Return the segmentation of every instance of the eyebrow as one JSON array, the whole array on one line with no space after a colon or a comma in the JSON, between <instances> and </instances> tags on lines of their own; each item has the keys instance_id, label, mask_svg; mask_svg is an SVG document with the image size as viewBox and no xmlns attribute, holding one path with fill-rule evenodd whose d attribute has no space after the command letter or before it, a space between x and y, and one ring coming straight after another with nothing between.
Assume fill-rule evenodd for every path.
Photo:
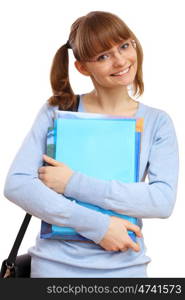
<instances>
[{"instance_id":1,"label":"eyebrow","mask_svg":"<svg viewBox=\"0 0 185 300\"><path fill-rule=\"evenodd\" d=\"M107 53L111 52L109 51L110 49L100 52L98 55L95 56L98 57L106 53ZM119 45L119 46L123 44L128 42L130 40L128 39L126 40L121 41L118 45ZM113 45L112 49L114 47Z\"/></svg>"}]
</instances>

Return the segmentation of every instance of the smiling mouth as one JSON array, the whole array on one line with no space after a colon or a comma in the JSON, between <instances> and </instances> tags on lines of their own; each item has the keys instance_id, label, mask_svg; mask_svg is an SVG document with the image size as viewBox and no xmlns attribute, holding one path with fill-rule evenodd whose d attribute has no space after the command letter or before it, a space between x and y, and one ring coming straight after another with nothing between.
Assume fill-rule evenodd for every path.
<instances>
[{"instance_id":1,"label":"smiling mouth","mask_svg":"<svg viewBox=\"0 0 185 300\"><path fill-rule=\"evenodd\" d=\"M111 76L121 76L129 72L131 66L128 67L128 68L124 70L117 73L111 74Z\"/></svg>"}]
</instances>

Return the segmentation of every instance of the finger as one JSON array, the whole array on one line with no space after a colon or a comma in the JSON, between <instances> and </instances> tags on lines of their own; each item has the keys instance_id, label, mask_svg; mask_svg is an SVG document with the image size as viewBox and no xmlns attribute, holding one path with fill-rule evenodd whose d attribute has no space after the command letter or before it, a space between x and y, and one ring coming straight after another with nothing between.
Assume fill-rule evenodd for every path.
<instances>
[{"instance_id":1,"label":"finger","mask_svg":"<svg viewBox=\"0 0 185 300\"><path fill-rule=\"evenodd\" d=\"M126 246L124 247L120 250L120 251L124 252L128 250L130 248Z\"/></svg>"},{"instance_id":2,"label":"finger","mask_svg":"<svg viewBox=\"0 0 185 300\"><path fill-rule=\"evenodd\" d=\"M43 156L43 160L49 164L53 166L58 166L60 163L54 159L44 154Z\"/></svg>"},{"instance_id":3,"label":"finger","mask_svg":"<svg viewBox=\"0 0 185 300\"><path fill-rule=\"evenodd\" d=\"M40 167L38 170L39 175L40 174L44 174L45 172L45 167Z\"/></svg>"},{"instance_id":4,"label":"finger","mask_svg":"<svg viewBox=\"0 0 185 300\"><path fill-rule=\"evenodd\" d=\"M41 180L45 179L44 178L44 175L40 174L39 174L38 178Z\"/></svg>"},{"instance_id":5,"label":"finger","mask_svg":"<svg viewBox=\"0 0 185 300\"><path fill-rule=\"evenodd\" d=\"M130 240L127 246L133 250L137 252L141 251L140 250L140 247L138 243L136 243L130 239Z\"/></svg>"},{"instance_id":6,"label":"finger","mask_svg":"<svg viewBox=\"0 0 185 300\"><path fill-rule=\"evenodd\" d=\"M129 222L126 222L126 224L124 223L124 227L126 225L126 226L127 230L131 230L131 231L135 232L135 233L138 237L142 237L142 235L140 227L136 225L131 223L132 222L127 221Z\"/></svg>"}]
</instances>

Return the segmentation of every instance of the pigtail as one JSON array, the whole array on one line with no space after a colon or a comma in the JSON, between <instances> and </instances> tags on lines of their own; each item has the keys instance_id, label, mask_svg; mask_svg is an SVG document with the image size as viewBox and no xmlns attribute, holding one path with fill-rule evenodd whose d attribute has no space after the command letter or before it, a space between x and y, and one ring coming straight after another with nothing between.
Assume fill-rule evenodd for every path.
<instances>
[{"instance_id":1,"label":"pigtail","mask_svg":"<svg viewBox=\"0 0 185 300\"><path fill-rule=\"evenodd\" d=\"M52 95L48 100L50 105L55 106L53 105L58 105L60 110L73 110L75 106L77 98L74 93L71 87L69 80L68 67L69 69L69 57L68 53L69 43L66 43L66 44L59 48L56 53L53 60L50 75L50 80L53 93L53 97Z\"/></svg>"}]
</instances>

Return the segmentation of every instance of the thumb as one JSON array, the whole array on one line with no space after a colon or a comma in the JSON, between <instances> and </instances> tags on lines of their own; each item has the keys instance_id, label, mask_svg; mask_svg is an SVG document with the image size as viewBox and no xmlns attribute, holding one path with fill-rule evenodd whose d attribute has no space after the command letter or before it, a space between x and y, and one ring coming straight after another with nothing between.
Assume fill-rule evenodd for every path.
<instances>
[{"instance_id":1,"label":"thumb","mask_svg":"<svg viewBox=\"0 0 185 300\"><path fill-rule=\"evenodd\" d=\"M135 243L135 242L131 240L129 247L133 250L133 251L138 252L140 251L140 247L138 243Z\"/></svg>"},{"instance_id":2,"label":"thumb","mask_svg":"<svg viewBox=\"0 0 185 300\"><path fill-rule=\"evenodd\" d=\"M60 164L61 163L52 158L44 154L43 156L43 160L49 164L50 165L55 166L59 166Z\"/></svg>"}]
</instances>

